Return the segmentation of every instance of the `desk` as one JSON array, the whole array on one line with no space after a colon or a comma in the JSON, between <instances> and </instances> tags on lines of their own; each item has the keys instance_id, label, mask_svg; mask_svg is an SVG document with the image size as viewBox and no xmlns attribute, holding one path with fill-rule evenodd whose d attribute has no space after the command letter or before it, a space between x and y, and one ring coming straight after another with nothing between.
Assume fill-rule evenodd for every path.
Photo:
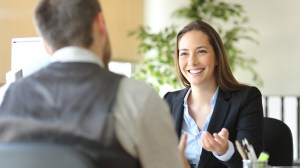
<instances>
[{"instance_id":1,"label":"desk","mask_svg":"<svg viewBox=\"0 0 300 168\"><path fill-rule=\"evenodd\" d=\"M265 168L300 168L300 166L269 166L269 165Z\"/></svg>"}]
</instances>

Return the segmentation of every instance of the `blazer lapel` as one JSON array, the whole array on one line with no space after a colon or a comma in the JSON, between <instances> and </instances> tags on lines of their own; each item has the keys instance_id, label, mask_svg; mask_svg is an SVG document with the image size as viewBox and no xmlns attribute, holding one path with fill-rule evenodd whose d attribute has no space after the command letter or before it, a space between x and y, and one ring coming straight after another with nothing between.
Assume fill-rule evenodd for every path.
<instances>
[{"instance_id":1,"label":"blazer lapel","mask_svg":"<svg viewBox=\"0 0 300 168\"><path fill-rule=\"evenodd\" d=\"M215 133L219 132L224 125L224 122L228 113L230 107L230 103L229 100L231 97L231 93L225 92L220 88L214 109L207 131L211 133Z\"/></svg>"},{"instance_id":2,"label":"blazer lapel","mask_svg":"<svg viewBox=\"0 0 300 168\"><path fill-rule=\"evenodd\" d=\"M209 125L207 131L211 133L215 133L219 132L222 128L230 107L230 103L228 100L230 99L231 95L231 93L225 92L220 88L214 109L213 114L211 117ZM210 157L214 157L212 153L207 151L204 149L202 149L202 153L200 159L200 163L198 167L198 168L202 168L209 167L209 165L208 164L210 159L213 159Z\"/></svg>"},{"instance_id":3,"label":"blazer lapel","mask_svg":"<svg viewBox=\"0 0 300 168\"><path fill-rule=\"evenodd\" d=\"M184 98L188 90L188 89L189 88L185 89L179 92L178 96L177 97L176 102L172 107L171 112L172 110L172 115L175 121L175 127L178 137L180 137L181 133L183 118L184 109L183 106Z\"/></svg>"}]
</instances>

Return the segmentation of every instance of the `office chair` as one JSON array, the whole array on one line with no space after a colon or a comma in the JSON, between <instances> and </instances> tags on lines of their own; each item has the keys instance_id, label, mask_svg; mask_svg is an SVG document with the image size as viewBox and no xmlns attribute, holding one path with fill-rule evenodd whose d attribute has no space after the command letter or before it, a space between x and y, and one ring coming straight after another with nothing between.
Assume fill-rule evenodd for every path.
<instances>
[{"instance_id":1,"label":"office chair","mask_svg":"<svg viewBox=\"0 0 300 168\"><path fill-rule=\"evenodd\" d=\"M0 145L0 163L1 167L6 168L95 168L92 162L88 158L76 151L69 147L65 147L58 145L37 143L39 144L31 143L4 143Z\"/></svg>"},{"instance_id":2,"label":"office chair","mask_svg":"<svg viewBox=\"0 0 300 168\"><path fill-rule=\"evenodd\" d=\"M282 121L277 119L265 117L264 120L264 141L263 139L264 147L264 151L265 151L270 154L269 155L269 159L268 164L272 166L292 166L293 164L293 140L291 131L289 127Z\"/></svg>"}]
</instances>

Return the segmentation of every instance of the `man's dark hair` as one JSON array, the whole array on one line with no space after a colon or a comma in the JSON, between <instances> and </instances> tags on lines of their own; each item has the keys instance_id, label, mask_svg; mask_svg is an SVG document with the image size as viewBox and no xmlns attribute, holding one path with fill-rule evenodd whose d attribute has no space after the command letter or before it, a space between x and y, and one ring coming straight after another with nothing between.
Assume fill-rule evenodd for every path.
<instances>
[{"instance_id":1,"label":"man's dark hair","mask_svg":"<svg viewBox=\"0 0 300 168\"><path fill-rule=\"evenodd\" d=\"M51 48L54 51L63 47L73 45L85 47L89 47L93 42L92 31L93 21L98 13L102 11L98 0L39 0L34 12L35 16L35 22L38 30L41 35Z\"/></svg>"}]
</instances>

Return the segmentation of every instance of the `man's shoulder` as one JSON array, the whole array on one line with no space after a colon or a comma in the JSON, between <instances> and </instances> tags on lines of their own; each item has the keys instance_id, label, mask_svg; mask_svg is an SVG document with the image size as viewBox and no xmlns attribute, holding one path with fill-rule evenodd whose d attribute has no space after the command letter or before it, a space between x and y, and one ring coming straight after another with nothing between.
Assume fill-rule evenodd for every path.
<instances>
[{"instance_id":1,"label":"man's shoulder","mask_svg":"<svg viewBox=\"0 0 300 168\"><path fill-rule=\"evenodd\" d=\"M123 77L121 80L121 87L126 88L127 91L130 92L132 91L137 92L142 91L141 94L143 93L150 92L157 92L154 89L145 83L141 81L136 80L131 78Z\"/></svg>"},{"instance_id":2,"label":"man's shoulder","mask_svg":"<svg viewBox=\"0 0 300 168\"><path fill-rule=\"evenodd\" d=\"M26 78L18 79L18 80L11 83L7 89L8 90L14 89L13 90L17 89L21 89L27 86L30 81L30 80L27 79L27 76Z\"/></svg>"},{"instance_id":3,"label":"man's shoulder","mask_svg":"<svg viewBox=\"0 0 300 168\"><path fill-rule=\"evenodd\" d=\"M145 83L141 81L137 81L137 80L125 77L124 76L121 80L119 87L118 96L120 100L124 103L131 104L135 104L142 107L146 105L150 105L161 104L162 100L157 91Z\"/></svg>"}]
</instances>

